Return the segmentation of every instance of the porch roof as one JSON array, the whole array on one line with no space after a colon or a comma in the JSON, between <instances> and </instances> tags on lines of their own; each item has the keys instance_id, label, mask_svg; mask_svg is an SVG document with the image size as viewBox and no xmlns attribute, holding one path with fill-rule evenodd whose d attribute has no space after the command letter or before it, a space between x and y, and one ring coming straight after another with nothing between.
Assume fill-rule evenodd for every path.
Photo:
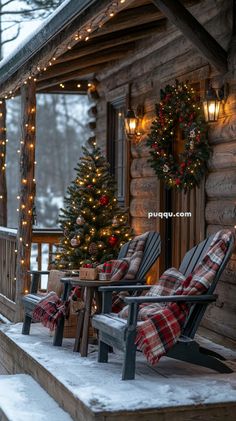
<instances>
[{"instance_id":1,"label":"porch roof","mask_svg":"<svg viewBox=\"0 0 236 421\"><path fill-rule=\"evenodd\" d=\"M0 96L8 98L18 93L20 87L31 78L35 79L37 92L71 92L82 93L87 90L87 81L93 78L94 74L109 64L128 55L135 47L136 41L165 30L167 19L151 0L121 0L117 1L107 0L66 0L21 46L0 63ZM190 6L200 1L198 0L185 0L184 5Z\"/></svg>"}]
</instances>

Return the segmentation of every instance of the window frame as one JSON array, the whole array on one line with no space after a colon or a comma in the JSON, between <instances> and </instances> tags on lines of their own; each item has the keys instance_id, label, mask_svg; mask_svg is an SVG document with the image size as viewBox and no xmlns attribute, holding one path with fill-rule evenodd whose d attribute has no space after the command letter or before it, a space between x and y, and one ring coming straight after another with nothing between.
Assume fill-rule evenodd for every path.
<instances>
[{"instance_id":1,"label":"window frame","mask_svg":"<svg viewBox=\"0 0 236 421\"><path fill-rule=\"evenodd\" d=\"M123 171L124 171L122 180L116 179L117 187L119 186L120 181L123 185L124 193L122 198L118 198L118 204L121 206L129 206L129 186L130 182L129 169L129 146L125 134L125 130L123 133L122 142L117 141L116 137L117 125L117 110L122 107L125 111L126 107L126 95L122 95L112 100L107 103L107 158L110 165L110 171L113 176L116 177L115 171L118 166L118 161L117 163L118 154L115 146L124 146L124 148L121 153L122 153Z\"/></svg>"}]
</instances>

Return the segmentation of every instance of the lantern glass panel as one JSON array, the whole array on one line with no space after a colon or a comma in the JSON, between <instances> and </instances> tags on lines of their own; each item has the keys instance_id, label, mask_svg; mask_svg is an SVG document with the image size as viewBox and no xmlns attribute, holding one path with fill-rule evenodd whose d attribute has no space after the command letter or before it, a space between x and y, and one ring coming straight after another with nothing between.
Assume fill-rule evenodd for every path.
<instances>
[{"instance_id":1,"label":"lantern glass panel","mask_svg":"<svg viewBox=\"0 0 236 421\"><path fill-rule=\"evenodd\" d=\"M203 102L204 113L206 122L214 122L218 120L219 113L220 107L220 101L217 99L208 99Z\"/></svg>"}]
</instances>

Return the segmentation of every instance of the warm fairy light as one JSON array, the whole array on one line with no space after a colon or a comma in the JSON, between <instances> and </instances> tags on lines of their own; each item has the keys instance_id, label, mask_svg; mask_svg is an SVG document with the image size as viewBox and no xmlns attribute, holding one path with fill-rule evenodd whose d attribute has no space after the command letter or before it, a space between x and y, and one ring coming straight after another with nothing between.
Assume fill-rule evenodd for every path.
<instances>
[{"instance_id":1,"label":"warm fairy light","mask_svg":"<svg viewBox=\"0 0 236 421\"><path fill-rule=\"evenodd\" d=\"M27 179L22 179L22 184L27 184Z\"/></svg>"},{"instance_id":2,"label":"warm fairy light","mask_svg":"<svg viewBox=\"0 0 236 421\"><path fill-rule=\"evenodd\" d=\"M112 10L109 4L104 14L103 10L103 14L99 16L99 22L95 23L92 19L86 26L79 31L81 32L72 35L70 44L68 44L66 48L70 51L76 43L80 40L88 41L89 37L88 35L97 29L102 27L109 17L111 18L116 15L119 10L119 5L123 5L125 2L125 0L117 0L116 2L112 2ZM39 74L43 71L47 71L48 67L52 67L57 58L54 56L49 59L46 65L44 64L37 65L35 69L35 73ZM27 84L27 80L33 80L35 83L37 80L35 74L31 74L27 78L22 84ZM9 92L5 94L4 99L8 99L9 97L14 98L14 93L11 89ZM18 90L19 86L15 89Z\"/></svg>"},{"instance_id":3,"label":"warm fairy light","mask_svg":"<svg viewBox=\"0 0 236 421\"><path fill-rule=\"evenodd\" d=\"M24 292L26 294L28 294L29 290L28 292L28 289L25 289Z\"/></svg>"},{"instance_id":4,"label":"warm fairy light","mask_svg":"<svg viewBox=\"0 0 236 421\"><path fill-rule=\"evenodd\" d=\"M81 88L81 84L77 84L77 88Z\"/></svg>"}]
</instances>

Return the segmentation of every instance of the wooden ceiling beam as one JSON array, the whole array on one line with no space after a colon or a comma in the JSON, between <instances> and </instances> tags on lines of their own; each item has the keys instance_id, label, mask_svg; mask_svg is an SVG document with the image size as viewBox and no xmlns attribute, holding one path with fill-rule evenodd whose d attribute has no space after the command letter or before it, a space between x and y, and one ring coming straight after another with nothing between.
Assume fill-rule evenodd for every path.
<instances>
[{"instance_id":1,"label":"wooden ceiling beam","mask_svg":"<svg viewBox=\"0 0 236 421\"><path fill-rule=\"evenodd\" d=\"M54 77L51 78L46 80L40 81L39 80L36 84L37 93L38 92L42 91L59 84L62 83L70 81L76 78L78 78L92 74L93 74L102 70L107 63L102 64L90 66L86 68L80 70L80 69L70 72L61 74L60 76Z\"/></svg>"},{"instance_id":2,"label":"wooden ceiling beam","mask_svg":"<svg viewBox=\"0 0 236 421\"><path fill-rule=\"evenodd\" d=\"M105 23L103 27L97 32L98 36L129 28L138 26L147 23L163 19L163 13L156 8L153 4L147 4L147 5L124 10L120 12L111 19Z\"/></svg>"},{"instance_id":3,"label":"wooden ceiling beam","mask_svg":"<svg viewBox=\"0 0 236 421\"><path fill-rule=\"evenodd\" d=\"M139 26L140 27L120 31L116 31L108 36L104 35L99 37L92 37L90 41L83 44L79 43L77 48L67 52L62 56L57 59L57 63L60 63L79 58L101 51L105 50L109 48L127 44L127 43L137 41L155 34L157 34L165 30L166 26L166 21L165 17L164 19L143 25Z\"/></svg>"},{"instance_id":4,"label":"wooden ceiling beam","mask_svg":"<svg viewBox=\"0 0 236 421\"><path fill-rule=\"evenodd\" d=\"M201 54L205 56L210 63L221 73L225 74L228 69L227 57L227 53L213 37L209 33L197 20L180 2L179 0L152 0L153 4L177 27L178 27L185 36L197 47Z\"/></svg>"},{"instance_id":5,"label":"wooden ceiling beam","mask_svg":"<svg viewBox=\"0 0 236 421\"><path fill-rule=\"evenodd\" d=\"M79 71L84 68L107 62L111 60L115 60L121 58L126 55L128 51L134 48L135 44L134 43L130 43L123 46L108 49L102 53L99 52L85 57L74 60L68 61L70 62L56 64L51 67L45 72L40 75L39 80L40 81L46 80L50 78L62 75L67 72L71 72L75 70Z\"/></svg>"},{"instance_id":6,"label":"wooden ceiling beam","mask_svg":"<svg viewBox=\"0 0 236 421\"><path fill-rule=\"evenodd\" d=\"M88 85L89 81L87 80L72 80L65 82L61 82L57 84L40 90L37 87L37 93L64 94L68 93L69 94L78 94L78 95L82 94L86 94L88 89ZM60 86L61 83L64 86Z\"/></svg>"}]
</instances>

